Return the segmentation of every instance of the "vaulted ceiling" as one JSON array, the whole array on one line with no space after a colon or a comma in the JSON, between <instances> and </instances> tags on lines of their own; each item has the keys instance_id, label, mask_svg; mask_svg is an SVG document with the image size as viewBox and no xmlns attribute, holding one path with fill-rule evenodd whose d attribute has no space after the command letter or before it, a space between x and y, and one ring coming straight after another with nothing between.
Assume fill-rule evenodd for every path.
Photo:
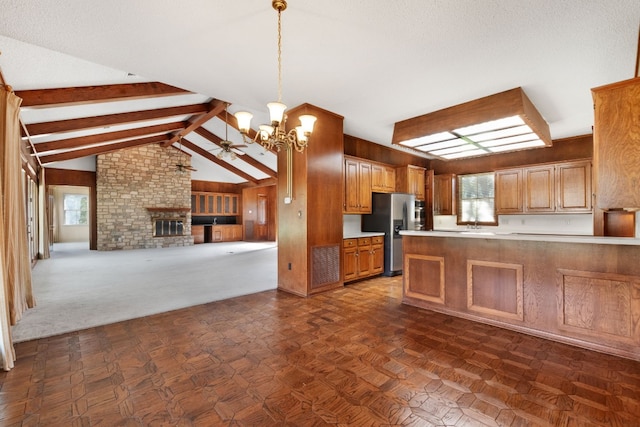
<instances>
[{"instance_id":1,"label":"vaulted ceiling","mask_svg":"<svg viewBox=\"0 0 640 427\"><path fill-rule=\"evenodd\" d=\"M39 163L46 167L77 159L90 158L98 154L145 144L171 145L201 160L204 170L217 166L229 174L236 176L236 181L256 184L273 181L277 176L277 172L267 164L268 160L261 162L250 155L238 150L241 155L233 162L226 156L217 156L223 149L222 140L228 136L230 126L235 133L237 125L234 117L226 112L227 104L219 100L206 98L172 86L156 82L28 90L18 90L15 94L22 98L21 111L23 126L23 138L29 141L33 153ZM217 122L225 131L219 136L208 130L204 125ZM258 157L275 159L275 154L256 146ZM180 169L186 165L176 164L172 168ZM189 166L195 174L198 170L193 164Z\"/></svg>"},{"instance_id":2,"label":"vaulted ceiling","mask_svg":"<svg viewBox=\"0 0 640 427\"><path fill-rule=\"evenodd\" d=\"M188 0L180 3L154 0L104 2L89 0L80 3L67 1L0 0L0 67L6 80L23 99L22 119L41 161L56 167L87 168L94 154L117 147L148 143L172 144L191 154L195 179L229 182L259 182L275 177L276 156L254 144L242 149L247 154L233 161L215 158L220 138L242 143L231 115L226 128L223 102L232 103L228 111L251 110L257 123L267 122L266 105L277 96L276 39L276 15L269 0L217 1ZM390 147L394 123L520 86L549 124L552 139L591 133L593 118L590 88L634 77L638 47L640 4L637 0L583 1L455 0L451 1L291 0L283 16L283 102L292 107L307 102L345 117L345 133Z\"/></svg>"}]
</instances>

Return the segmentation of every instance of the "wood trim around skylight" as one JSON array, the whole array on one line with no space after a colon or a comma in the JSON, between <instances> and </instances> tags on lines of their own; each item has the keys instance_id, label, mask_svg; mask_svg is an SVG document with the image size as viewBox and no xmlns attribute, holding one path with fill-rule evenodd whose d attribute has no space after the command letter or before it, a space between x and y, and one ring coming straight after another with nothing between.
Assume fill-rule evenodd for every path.
<instances>
[{"instance_id":1,"label":"wood trim around skylight","mask_svg":"<svg viewBox=\"0 0 640 427\"><path fill-rule=\"evenodd\" d=\"M442 133L451 133L451 138L459 140L458 146L468 145L478 149L468 150L471 155L461 155L460 158L491 154L493 149L484 147L463 135L459 135L453 131L467 127L511 117L519 117L524 125L528 126L537 137L539 146L551 146L552 142L548 124L520 87L416 117L395 123L392 143L413 149L422 153L446 160L446 156L438 155L442 150L428 150L428 145L415 140ZM533 147L519 148L523 145L514 144L513 147L506 145L499 151L514 151ZM494 152L498 152L498 148L493 147Z\"/></svg>"}]
</instances>

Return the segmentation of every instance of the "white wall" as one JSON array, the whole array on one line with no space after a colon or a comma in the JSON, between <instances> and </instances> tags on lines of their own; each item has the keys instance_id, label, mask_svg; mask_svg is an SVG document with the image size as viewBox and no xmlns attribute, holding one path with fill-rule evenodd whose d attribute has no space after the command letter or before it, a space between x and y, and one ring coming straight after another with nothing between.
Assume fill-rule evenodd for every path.
<instances>
[{"instance_id":1,"label":"white wall","mask_svg":"<svg viewBox=\"0 0 640 427\"><path fill-rule=\"evenodd\" d=\"M593 215L589 213L585 214L558 214L536 215L499 215L499 226L482 226L489 231L502 232L542 234L587 235L593 235ZM434 230L448 231L451 230L464 230L467 226L457 226L456 221L457 216L434 216Z\"/></svg>"}]
</instances>

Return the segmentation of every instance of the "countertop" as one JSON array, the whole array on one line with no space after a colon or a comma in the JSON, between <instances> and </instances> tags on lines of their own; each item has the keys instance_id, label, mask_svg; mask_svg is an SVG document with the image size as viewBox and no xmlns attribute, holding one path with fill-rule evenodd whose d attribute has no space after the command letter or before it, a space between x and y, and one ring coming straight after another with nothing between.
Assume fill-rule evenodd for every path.
<instances>
[{"instance_id":1,"label":"countertop","mask_svg":"<svg viewBox=\"0 0 640 427\"><path fill-rule=\"evenodd\" d=\"M416 231L410 230L400 231L400 235L413 236L438 237L459 238L472 238L526 241L556 242L563 243L582 243L597 244L620 245L629 245L640 246L640 240L632 237L613 237L582 235L533 234L526 234L502 232L494 232L480 229L481 230L457 231Z\"/></svg>"},{"instance_id":2,"label":"countertop","mask_svg":"<svg viewBox=\"0 0 640 427\"><path fill-rule=\"evenodd\" d=\"M357 238L368 237L379 236L383 236L386 234L383 232L351 232L343 234L343 239Z\"/></svg>"}]
</instances>

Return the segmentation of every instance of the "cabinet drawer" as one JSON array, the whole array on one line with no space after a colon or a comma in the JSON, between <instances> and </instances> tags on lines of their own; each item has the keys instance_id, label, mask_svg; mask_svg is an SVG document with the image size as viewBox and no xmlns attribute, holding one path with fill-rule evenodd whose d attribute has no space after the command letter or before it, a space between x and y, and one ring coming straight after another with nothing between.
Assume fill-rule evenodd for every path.
<instances>
[{"instance_id":1,"label":"cabinet drawer","mask_svg":"<svg viewBox=\"0 0 640 427\"><path fill-rule=\"evenodd\" d=\"M371 238L371 243L374 244L383 244L384 242L384 236L375 236Z\"/></svg>"},{"instance_id":2,"label":"cabinet drawer","mask_svg":"<svg viewBox=\"0 0 640 427\"><path fill-rule=\"evenodd\" d=\"M371 244L371 238L367 237L363 238L358 238L357 244L359 245L357 246L366 246Z\"/></svg>"},{"instance_id":3,"label":"cabinet drawer","mask_svg":"<svg viewBox=\"0 0 640 427\"><path fill-rule=\"evenodd\" d=\"M354 239L344 239L343 242L343 247L347 248L352 247L356 247L358 243L358 239L352 238Z\"/></svg>"}]
</instances>

